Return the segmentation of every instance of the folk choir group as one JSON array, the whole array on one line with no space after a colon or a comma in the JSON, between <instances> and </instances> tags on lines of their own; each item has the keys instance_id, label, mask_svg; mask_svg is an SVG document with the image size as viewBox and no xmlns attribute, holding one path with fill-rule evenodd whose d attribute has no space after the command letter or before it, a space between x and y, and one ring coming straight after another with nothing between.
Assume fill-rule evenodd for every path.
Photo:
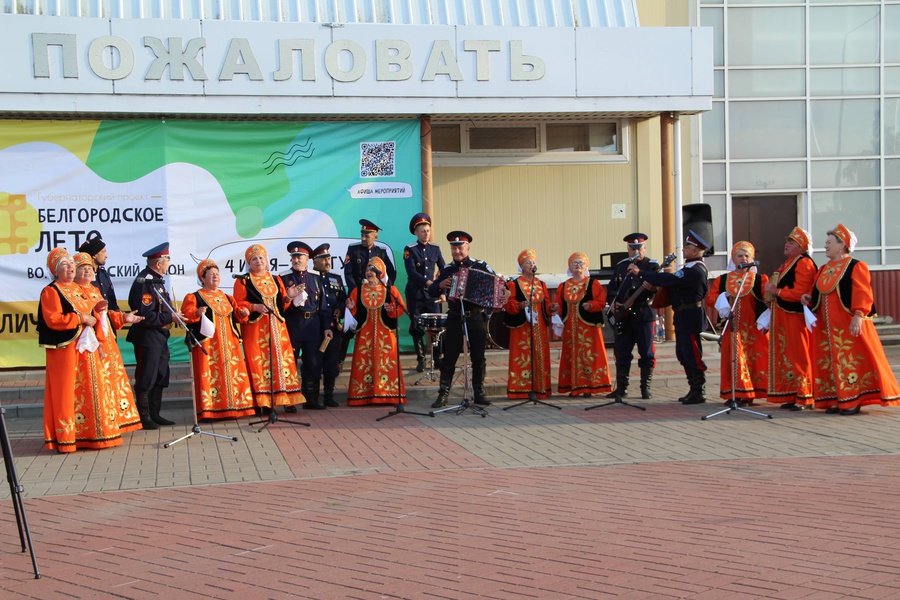
<instances>
[{"instance_id":1,"label":"folk choir group","mask_svg":"<svg viewBox=\"0 0 900 600\"><path fill-rule=\"evenodd\" d=\"M380 227L361 219L361 242L349 245L341 276L333 272L329 243L313 248L300 240L288 244L292 270L273 276L266 247L253 243L244 253L250 272L235 277L233 296L220 290L222 274L214 260L204 259L196 267L200 288L184 297L179 308L172 302L163 279L169 268L168 242L144 252L147 263L132 285L128 300L131 312L122 312L106 269L107 248L99 236L87 240L73 257L63 248L52 249L46 261L54 279L41 293L38 315L39 344L47 350L44 419L45 448L62 452L122 445L124 432L175 424L160 415L163 391L170 384L168 339L174 322L183 321L198 342L190 348L197 420L236 418L273 411L338 407L333 392L351 341L355 337L347 396L347 406L407 403L398 347L398 318L407 313L419 373L426 369L426 347L439 337L439 390L431 408L447 406L460 354L469 349L473 403L491 405L484 389L490 306L450 292L462 268L497 277L488 264L468 256L473 237L462 230L447 234L452 261L446 263L438 246L430 242L431 218L420 212L409 222L416 241L404 248L403 261L408 276L404 298L393 284L397 272L386 250L375 243ZM577 251L568 258L567 278L553 294L537 275L537 252L528 248L518 255L519 276L503 282L498 301L509 334L508 399L547 398L551 395L550 332L562 340L556 393L572 396L627 398L633 352L637 345L641 398L649 399L655 362L655 324L659 308L672 306L677 356L688 382L688 392L678 400L686 405L707 402L701 335L713 310L727 323L721 338L721 399L746 405L763 400L795 411L817 408L842 415L858 414L862 405L900 405L900 391L871 320L875 312L868 265L851 257L857 237L841 224L826 234L824 265L818 268L810 255L811 235L796 226L785 239L785 262L771 277L758 272L753 244L742 240L732 247L728 272L711 281L703 257L710 245L692 230L684 239L684 264L673 272L646 256L647 235L636 232L625 237L629 256L617 264L607 286L590 274L588 255ZM115 337L127 323L137 362L132 387ZM605 320L615 327L615 381L611 376L601 329Z\"/></svg>"}]
</instances>

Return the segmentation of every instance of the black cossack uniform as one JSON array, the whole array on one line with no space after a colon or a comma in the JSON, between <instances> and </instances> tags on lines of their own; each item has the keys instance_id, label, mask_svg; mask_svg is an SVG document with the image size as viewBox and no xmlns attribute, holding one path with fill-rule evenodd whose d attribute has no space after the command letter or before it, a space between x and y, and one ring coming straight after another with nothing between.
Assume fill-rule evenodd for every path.
<instances>
[{"instance_id":1,"label":"black cossack uniform","mask_svg":"<svg viewBox=\"0 0 900 600\"><path fill-rule=\"evenodd\" d=\"M446 396L451 388L457 360L462 351L465 332L463 326L465 324L468 334L469 349L471 357L473 391L475 400L484 400L484 380L486 372L486 360L485 355L487 335L487 322L490 317L491 311L467 301L449 299L448 304L447 323L443 338L443 358L440 369L440 387L439 396ZM494 275L494 272L486 262L466 258L462 263L453 262L445 267L429 289L429 294L433 297L437 297L441 294L440 283L452 277L460 268L465 267Z\"/></svg>"}]
</instances>

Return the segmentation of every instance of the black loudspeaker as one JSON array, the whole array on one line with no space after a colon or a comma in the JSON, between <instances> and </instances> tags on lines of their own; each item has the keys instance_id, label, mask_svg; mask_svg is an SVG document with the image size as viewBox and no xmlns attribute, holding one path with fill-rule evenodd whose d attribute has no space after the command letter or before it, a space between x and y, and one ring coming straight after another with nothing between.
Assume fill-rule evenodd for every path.
<instances>
[{"instance_id":1,"label":"black loudspeaker","mask_svg":"<svg viewBox=\"0 0 900 600\"><path fill-rule=\"evenodd\" d=\"M682 206L683 232L686 237L689 231L693 231L711 246L705 254L708 257L714 253L714 240L712 218L710 205L706 204L690 204Z\"/></svg>"}]
</instances>

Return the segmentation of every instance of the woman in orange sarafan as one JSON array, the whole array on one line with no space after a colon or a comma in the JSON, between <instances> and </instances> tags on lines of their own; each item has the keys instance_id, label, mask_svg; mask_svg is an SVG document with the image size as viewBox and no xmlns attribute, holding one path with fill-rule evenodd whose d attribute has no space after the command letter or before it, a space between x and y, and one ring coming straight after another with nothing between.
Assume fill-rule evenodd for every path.
<instances>
[{"instance_id":1,"label":"woman in orange sarafan","mask_svg":"<svg viewBox=\"0 0 900 600\"><path fill-rule=\"evenodd\" d=\"M577 251L568 258L568 269L571 277L560 285L556 296L564 323L558 382L558 393L588 397L593 394L610 392L612 388L608 360L601 328L603 310L606 303L606 290L599 281L588 277L588 256Z\"/></svg>"},{"instance_id":2,"label":"woman in orange sarafan","mask_svg":"<svg viewBox=\"0 0 900 600\"><path fill-rule=\"evenodd\" d=\"M384 262L377 256L368 261L364 284L353 289L347 301L347 306L359 323L354 349L350 381L348 389L348 406L375 404L403 404L407 402L402 372L398 367L397 319L406 312L406 307L396 287L387 285L388 280Z\"/></svg>"},{"instance_id":3,"label":"woman in orange sarafan","mask_svg":"<svg viewBox=\"0 0 900 600\"><path fill-rule=\"evenodd\" d=\"M866 263L850 257L857 243L857 237L842 223L827 233L824 252L829 261L819 268L812 294L804 296L803 301L815 311L817 322L813 328L811 339L814 377L813 388L815 408L825 408L828 414L855 415L866 405L894 406L900 404L900 388L888 362L872 320L875 313L869 269Z\"/></svg>"},{"instance_id":4,"label":"woman in orange sarafan","mask_svg":"<svg viewBox=\"0 0 900 600\"><path fill-rule=\"evenodd\" d=\"M99 321L93 313L94 304L75 280L75 262L64 248L58 247L49 252L47 262L48 270L53 274L54 280L42 290L38 308L38 342L46 351L46 369L44 399L44 444L46 449L64 453L73 452L80 447L88 447L78 438L86 419L82 411L76 411L76 377L80 375L77 343L86 327L94 327Z\"/></svg>"},{"instance_id":5,"label":"woman in orange sarafan","mask_svg":"<svg viewBox=\"0 0 900 600\"><path fill-rule=\"evenodd\" d=\"M250 386L250 379L242 351L238 323L246 322L250 314L249 308L238 308L235 299L219 289L220 273L217 264L209 258L198 263L197 273L203 287L183 298L182 309L186 322L201 345L191 347L191 354L197 414L197 419L217 419L236 418L254 414L253 397ZM212 322L214 329L208 338L202 334L200 322L203 315Z\"/></svg>"},{"instance_id":6,"label":"woman in orange sarafan","mask_svg":"<svg viewBox=\"0 0 900 600\"><path fill-rule=\"evenodd\" d=\"M758 274L755 266L740 267L752 263L755 257L755 248L749 241L739 241L732 248L728 272L718 277L711 285L706 300L707 305L718 308L721 318L729 317L721 346L720 397L727 402L733 398L743 405L753 406L754 399L765 400L768 392L768 339L767 332L758 328L757 320L767 308L764 299L764 289L769 278L764 274Z\"/></svg>"},{"instance_id":7,"label":"woman in orange sarafan","mask_svg":"<svg viewBox=\"0 0 900 600\"><path fill-rule=\"evenodd\" d=\"M95 275L94 264L91 255L79 251L74 257L76 268L75 282L81 285L83 291L93 305L102 307L106 306L106 310L98 310L97 316L100 321L95 327L102 330L102 335L97 336L100 343L102 360L105 367L108 380L108 393L111 404L117 411L118 428L121 433L142 429L140 416L136 407L129 376L125 369L114 331L122 328L126 323L130 324L142 321L144 319L133 312L109 311L101 291L93 282Z\"/></svg>"},{"instance_id":8,"label":"woman in orange sarafan","mask_svg":"<svg viewBox=\"0 0 900 600\"><path fill-rule=\"evenodd\" d=\"M292 299L279 278L274 278L269 271L267 252L264 247L254 243L245 251L245 258L250 268L249 274L235 281L234 296L239 309L247 309L249 313L248 321L242 325L241 331L253 398L257 407L267 409L277 406L285 406L286 412L296 412L296 406L305 402L296 368L293 352L284 319L284 310ZM298 289L290 294L300 293Z\"/></svg>"},{"instance_id":9,"label":"woman in orange sarafan","mask_svg":"<svg viewBox=\"0 0 900 600\"><path fill-rule=\"evenodd\" d=\"M510 328L509 359L507 389L507 397L511 399L528 399L532 390L538 399L545 399L552 394L548 322L558 307L551 303L546 285L536 277L536 254L534 250L526 249L518 255L518 262L522 275L507 284L511 296L504 308L506 312L505 321ZM534 343L534 352L532 352L532 338Z\"/></svg>"}]
</instances>

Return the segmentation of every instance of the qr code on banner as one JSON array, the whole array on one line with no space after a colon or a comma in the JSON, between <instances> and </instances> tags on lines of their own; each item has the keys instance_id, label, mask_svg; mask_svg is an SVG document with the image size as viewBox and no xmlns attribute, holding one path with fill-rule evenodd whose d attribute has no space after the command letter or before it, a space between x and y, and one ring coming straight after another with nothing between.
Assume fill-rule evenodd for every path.
<instances>
[{"instance_id":1,"label":"qr code on banner","mask_svg":"<svg viewBox=\"0 0 900 600\"><path fill-rule=\"evenodd\" d=\"M360 177L391 177L395 176L395 142L392 141L388 142L369 142L360 144Z\"/></svg>"}]
</instances>

